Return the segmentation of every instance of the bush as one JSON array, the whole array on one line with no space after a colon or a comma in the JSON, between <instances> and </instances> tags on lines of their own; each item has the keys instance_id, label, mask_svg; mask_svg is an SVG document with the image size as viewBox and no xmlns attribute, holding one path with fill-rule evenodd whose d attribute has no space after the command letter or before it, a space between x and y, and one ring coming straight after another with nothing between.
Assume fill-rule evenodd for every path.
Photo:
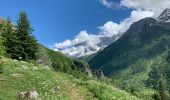
<instances>
[{"instance_id":1,"label":"bush","mask_svg":"<svg viewBox=\"0 0 170 100\"><path fill-rule=\"evenodd\" d=\"M82 72L78 71L79 70L75 70L71 72L73 73L72 74L75 78L80 79L84 81L86 81L90 79L89 77Z\"/></svg>"},{"instance_id":2,"label":"bush","mask_svg":"<svg viewBox=\"0 0 170 100\"><path fill-rule=\"evenodd\" d=\"M3 72L3 69L0 65L0 74L4 73Z\"/></svg>"},{"instance_id":3,"label":"bush","mask_svg":"<svg viewBox=\"0 0 170 100\"><path fill-rule=\"evenodd\" d=\"M3 72L3 66L2 68L3 61L1 60L2 58L0 56L0 74L4 73Z\"/></svg>"},{"instance_id":4,"label":"bush","mask_svg":"<svg viewBox=\"0 0 170 100\"><path fill-rule=\"evenodd\" d=\"M3 44L4 40L4 39L1 35L0 33L0 55L4 55L5 53L5 48Z\"/></svg>"}]
</instances>

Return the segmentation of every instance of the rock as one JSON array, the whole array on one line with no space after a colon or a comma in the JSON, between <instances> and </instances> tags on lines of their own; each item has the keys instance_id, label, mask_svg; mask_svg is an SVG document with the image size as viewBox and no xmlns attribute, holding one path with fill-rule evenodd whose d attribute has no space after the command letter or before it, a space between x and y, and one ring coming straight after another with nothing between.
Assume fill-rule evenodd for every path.
<instances>
[{"instance_id":1,"label":"rock","mask_svg":"<svg viewBox=\"0 0 170 100\"><path fill-rule=\"evenodd\" d=\"M39 95L37 91L25 91L27 92L23 92L19 93L18 98L18 99L25 100L41 100L39 97Z\"/></svg>"},{"instance_id":2,"label":"rock","mask_svg":"<svg viewBox=\"0 0 170 100\"><path fill-rule=\"evenodd\" d=\"M32 70L34 71L39 69L38 68L34 66Z\"/></svg>"},{"instance_id":3,"label":"rock","mask_svg":"<svg viewBox=\"0 0 170 100\"><path fill-rule=\"evenodd\" d=\"M0 76L0 81L5 81L5 78L1 78Z\"/></svg>"},{"instance_id":4,"label":"rock","mask_svg":"<svg viewBox=\"0 0 170 100\"><path fill-rule=\"evenodd\" d=\"M11 76L16 77L21 77L23 75L21 74L13 73L15 74L11 74Z\"/></svg>"},{"instance_id":5,"label":"rock","mask_svg":"<svg viewBox=\"0 0 170 100\"><path fill-rule=\"evenodd\" d=\"M43 66L44 69L49 70L50 70L50 67L48 66Z\"/></svg>"},{"instance_id":6,"label":"rock","mask_svg":"<svg viewBox=\"0 0 170 100\"><path fill-rule=\"evenodd\" d=\"M87 73L89 77L93 77L92 70L86 67L86 73Z\"/></svg>"},{"instance_id":7,"label":"rock","mask_svg":"<svg viewBox=\"0 0 170 100\"><path fill-rule=\"evenodd\" d=\"M94 77L103 78L105 77L102 70L100 70L90 69L86 67L86 71L85 71L89 77L93 77L94 75Z\"/></svg>"},{"instance_id":8,"label":"rock","mask_svg":"<svg viewBox=\"0 0 170 100\"><path fill-rule=\"evenodd\" d=\"M74 87L77 85L75 84L71 85Z\"/></svg>"},{"instance_id":9,"label":"rock","mask_svg":"<svg viewBox=\"0 0 170 100\"><path fill-rule=\"evenodd\" d=\"M27 70L29 68L25 65L22 65L22 69Z\"/></svg>"},{"instance_id":10,"label":"rock","mask_svg":"<svg viewBox=\"0 0 170 100\"><path fill-rule=\"evenodd\" d=\"M58 86L57 86L53 88L52 91L54 93L58 93L60 91L60 87Z\"/></svg>"}]
</instances>

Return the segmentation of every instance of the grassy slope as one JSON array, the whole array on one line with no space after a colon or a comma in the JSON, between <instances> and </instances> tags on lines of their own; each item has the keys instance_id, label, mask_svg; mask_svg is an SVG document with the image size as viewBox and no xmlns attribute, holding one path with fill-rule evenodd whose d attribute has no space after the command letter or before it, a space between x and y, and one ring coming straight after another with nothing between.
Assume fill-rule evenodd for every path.
<instances>
[{"instance_id":1,"label":"grassy slope","mask_svg":"<svg viewBox=\"0 0 170 100\"><path fill-rule=\"evenodd\" d=\"M104 74L109 76L113 79L119 81L121 88L126 90L127 91L131 92L133 89L134 94L139 97L142 98L148 99L152 96L155 91L152 89L147 88L159 86L157 84L158 77L155 75L159 72L154 72L154 68L160 69L161 66L163 70L162 70L164 77L165 84L167 91L170 89L170 56L169 50L170 44L170 29L169 24L150 24L154 19L147 18L149 19L144 19L139 21L139 22L134 23L130 28L119 40L107 47L90 61L90 64L92 68L101 69L103 70ZM169 59L169 61L166 60Z\"/></svg>"},{"instance_id":2,"label":"grassy slope","mask_svg":"<svg viewBox=\"0 0 170 100\"><path fill-rule=\"evenodd\" d=\"M161 24L150 24L155 21L155 20L151 18L146 18L148 19L143 19L133 24L130 28L119 40L107 47L90 61L91 68L102 69L104 73L105 74L115 79L119 79L124 82L128 81L129 83L133 85L134 81L139 83L139 84L143 83L144 86L144 82L150 77L148 75L153 68L162 66L163 63L166 68L165 67L164 70L168 69L169 64L170 63L166 61L166 57L168 56L168 51L170 51L169 46L170 46L169 42L170 38L170 29L169 24L167 25ZM169 83L170 81L168 80L170 75L167 74L167 83Z\"/></svg>"},{"instance_id":3,"label":"grassy slope","mask_svg":"<svg viewBox=\"0 0 170 100\"><path fill-rule=\"evenodd\" d=\"M15 100L18 94L19 93L23 91L36 90L39 94L42 100L95 100L98 98L101 100L108 100L108 98L110 98L109 100L117 100L119 97L119 100L137 100L137 98L132 96L127 93L116 88L110 85L105 85L107 84L99 81L100 82L98 82L94 80L82 81L84 80L77 79L71 75L66 74L64 73L51 71L40 65L33 65L35 64L19 61L13 60L5 58L3 58L3 65L0 66L3 67L3 72L0 76L0 99L5 100ZM54 93L50 90L57 86L61 87L60 88L60 92Z\"/></svg>"}]
</instances>

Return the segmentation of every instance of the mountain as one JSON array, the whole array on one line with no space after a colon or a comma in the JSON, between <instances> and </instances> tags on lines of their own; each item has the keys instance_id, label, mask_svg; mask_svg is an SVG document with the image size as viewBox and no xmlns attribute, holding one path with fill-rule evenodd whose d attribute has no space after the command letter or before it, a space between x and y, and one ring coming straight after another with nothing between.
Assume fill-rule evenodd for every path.
<instances>
[{"instance_id":1,"label":"mountain","mask_svg":"<svg viewBox=\"0 0 170 100\"><path fill-rule=\"evenodd\" d=\"M95 77L90 77L85 73L85 69L89 69L88 64L82 61L76 59L72 59L67 57L60 52L57 52L49 49L38 43L37 44L38 48L36 54L36 59L27 60L23 61L20 59L12 59L8 56L7 56L5 47L4 42L7 38L3 36L4 32L4 29L9 31L6 25L6 21L2 21L0 24L0 100L101 100L113 100L118 99L122 100L126 99L133 100L140 100L140 99L122 90L118 87L114 86L112 82L108 86L108 82L103 81L103 79L110 81L109 79L105 78L99 80ZM80 44L84 46L84 43Z\"/></svg>"},{"instance_id":2,"label":"mountain","mask_svg":"<svg viewBox=\"0 0 170 100\"><path fill-rule=\"evenodd\" d=\"M59 51L60 51L66 55L67 56L73 58L78 58L89 55L93 54L104 48L115 41L119 38L120 38L122 34L120 33L111 37L109 37L103 36L99 37L100 42L95 46L93 46L89 45L88 41L85 41L74 45L64 49L59 49Z\"/></svg>"},{"instance_id":3,"label":"mountain","mask_svg":"<svg viewBox=\"0 0 170 100\"><path fill-rule=\"evenodd\" d=\"M101 69L105 75L110 77L113 79L121 81L121 86L122 84L124 88L130 85L134 88L135 86L135 89L142 87L148 86L154 88L158 85L156 81L158 77L154 77L160 72L156 72L160 70L168 86L167 91L169 87L170 88L168 84L170 84L170 59L169 61L170 55L170 23L164 22L158 23L160 22L153 18L146 18L134 23L131 26L123 35L123 36L100 52L90 61L89 62L91 68L94 69Z\"/></svg>"}]
</instances>

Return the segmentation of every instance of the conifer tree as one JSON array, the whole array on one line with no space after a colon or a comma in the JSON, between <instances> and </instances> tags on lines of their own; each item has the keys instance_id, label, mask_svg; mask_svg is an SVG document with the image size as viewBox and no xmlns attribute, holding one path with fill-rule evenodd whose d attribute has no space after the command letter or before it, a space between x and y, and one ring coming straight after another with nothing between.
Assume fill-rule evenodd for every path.
<instances>
[{"instance_id":1,"label":"conifer tree","mask_svg":"<svg viewBox=\"0 0 170 100\"><path fill-rule=\"evenodd\" d=\"M20 48L21 59L24 60L29 60L36 59L37 49L38 51L37 42L33 36L32 37L32 33L33 29L32 29L29 21L27 17L27 14L25 12L21 12L18 19L17 24L17 35L19 39L20 42L19 42L22 48Z\"/></svg>"},{"instance_id":2,"label":"conifer tree","mask_svg":"<svg viewBox=\"0 0 170 100\"><path fill-rule=\"evenodd\" d=\"M15 31L14 27L11 23L11 21L9 17L7 17L7 20L3 23L2 30L2 35L4 39L3 45L5 46L6 53L8 57L10 57L14 59L18 59L20 55L19 53L19 49L17 48L21 48L19 44L19 42L16 34Z\"/></svg>"},{"instance_id":3,"label":"conifer tree","mask_svg":"<svg viewBox=\"0 0 170 100\"><path fill-rule=\"evenodd\" d=\"M153 98L156 100L168 100L168 98L166 94L166 87L165 80L163 76L163 65L164 67L163 63L159 68L158 73L157 71L158 77L158 83L157 81L158 84L157 89L158 93L154 94Z\"/></svg>"},{"instance_id":4,"label":"conifer tree","mask_svg":"<svg viewBox=\"0 0 170 100\"><path fill-rule=\"evenodd\" d=\"M164 79L160 79L159 84L159 92L158 90L160 97L160 99L163 100L167 100L167 98L165 88L165 84L163 80Z\"/></svg>"}]
</instances>

